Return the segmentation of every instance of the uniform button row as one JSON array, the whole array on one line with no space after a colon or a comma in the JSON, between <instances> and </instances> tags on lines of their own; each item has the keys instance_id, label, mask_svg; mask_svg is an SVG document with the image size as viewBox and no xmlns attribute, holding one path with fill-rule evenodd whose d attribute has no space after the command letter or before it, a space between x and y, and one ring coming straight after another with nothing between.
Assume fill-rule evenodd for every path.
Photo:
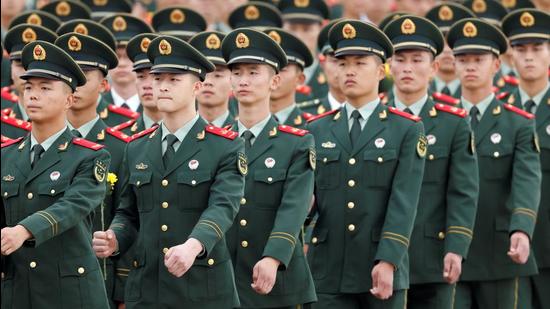
<instances>
[{"instance_id":1,"label":"uniform button row","mask_svg":"<svg viewBox=\"0 0 550 309\"><path fill-rule=\"evenodd\" d=\"M246 198L242 197L244 198L241 198L240 203L241 205L245 205L247 201Z\"/></svg>"},{"instance_id":2,"label":"uniform button row","mask_svg":"<svg viewBox=\"0 0 550 309\"><path fill-rule=\"evenodd\" d=\"M164 187L168 186L169 183L168 180L164 179L161 181L161 185Z\"/></svg>"},{"instance_id":3,"label":"uniform button row","mask_svg":"<svg viewBox=\"0 0 550 309\"><path fill-rule=\"evenodd\" d=\"M354 187L356 183L355 182L354 180L349 180L348 183L349 188L350 187Z\"/></svg>"},{"instance_id":4,"label":"uniform button row","mask_svg":"<svg viewBox=\"0 0 550 309\"><path fill-rule=\"evenodd\" d=\"M27 198L30 200L33 199L33 195L34 196L32 192L30 192L27 194Z\"/></svg>"},{"instance_id":5,"label":"uniform button row","mask_svg":"<svg viewBox=\"0 0 550 309\"><path fill-rule=\"evenodd\" d=\"M243 219L241 220L240 221L240 225L244 227L245 226L247 225L247 220Z\"/></svg>"},{"instance_id":6,"label":"uniform button row","mask_svg":"<svg viewBox=\"0 0 550 309\"><path fill-rule=\"evenodd\" d=\"M168 226L166 225L162 225L161 228L162 231L165 232L168 230Z\"/></svg>"},{"instance_id":7,"label":"uniform button row","mask_svg":"<svg viewBox=\"0 0 550 309\"><path fill-rule=\"evenodd\" d=\"M241 245L243 248L247 248L248 246L248 242L245 240L244 239L241 243Z\"/></svg>"},{"instance_id":8,"label":"uniform button row","mask_svg":"<svg viewBox=\"0 0 550 309\"><path fill-rule=\"evenodd\" d=\"M161 206L165 209L169 207L169 206L168 202L162 202Z\"/></svg>"},{"instance_id":9,"label":"uniform button row","mask_svg":"<svg viewBox=\"0 0 550 309\"><path fill-rule=\"evenodd\" d=\"M355 231L355 225L353 224L349 224L348 227L348 231L352 232Z\"/></svg>"}]
</instances>

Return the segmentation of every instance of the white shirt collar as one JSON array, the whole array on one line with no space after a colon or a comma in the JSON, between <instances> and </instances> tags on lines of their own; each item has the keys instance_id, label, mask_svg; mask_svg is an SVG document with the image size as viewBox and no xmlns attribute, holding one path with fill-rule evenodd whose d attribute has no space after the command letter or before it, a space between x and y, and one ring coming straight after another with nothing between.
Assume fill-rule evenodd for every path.
<instances>
[{"instance_id":1,"label":"white shirt collar","mask_svg":"<svg viewBox=\"0 0 550 309\"><path fill-rule=\"evenodd\" d=\"M225 121L229 115L229 110L226 110L224 113L213 121L212 120L212 125L216 126L217 127L222 127L225 122Z\"/></svg>"},{"instance_id":2,"label":"white shirt collar","mask_svg":"<svg viewBox=\"0 0 550 309\"><path fill-rule=\"evenodd\" d=\"M67 127L64 127L64 128L54 134L45 140L41 143L40 144L42 146L45 153L52 145L67 129ZM31 151L36 144L39 144L34 136L31 132L31 140L30 147Z\"/></svg>"},{"instance_id":3,"label":"white shirt collar","mask_svg":"<svg viewBox=\"0 0 550 309\"><path fill-rule=\"evenodd\" d=\"M529 96L521 87L518 87L522 106L524 106L526 102L530 99L534 101L535 105L538 107L542 100L542 99L547 92L550 88L550 82L548 82L545 88L540 92L531 98Z\"/></svg>"},{"instance_id":4,"label":"white shirt collar","mask_svg":"<svg viewBox=\"0 0 550 309\"><path fill-rule=\"evenodd\" d=\"M478 109L479 113L479 119L482 119L481 118L488 107L493 100L495 96L493 92L490 95L475 105ZM469 113L474 104L470 102L463 97L462 96L461 101L461 102L465 110Z\"/></svg>"},{"instance_id":5,"label":"white shirt collar","mask_svg":"<svg viewBox=\"0 0 550 309\"><path fill-rule=\"evenodd\" d=\"M397 95L394 95L396 108L397 108L402 111L407 107L412 111L414 115L418 116L419 115L427 100L428 96L427 94L424 96L419 100L408 106L401 102Z\"/></svg>"},{"instance_id":6,"label":"white shirt collar","mask_svg":"<svg viewBox=\"0 0 550 309\"><path fill-rule=\"evenodd\" d=\"M296 106L296 104L294 103L289 106L275 113L274 114L274 115L278 120L280 124L284 124L287 120L290 115Z\"/></svg>"},{"instance_id":7,"label":"white shirt collar","mask_svg":"<svg viewBox=\"0 0 550 309\"><path fill-rule=\"evenodd\" d=\"M247 130L250 130L253 134L255 139L256 138L257 138L267 124L271 118L273 116L269 115L267 117L250 128L246 128L241 122L239 119L238 123L237 121L238 127L239 136L242 136L243 132Z\"/></svg>"},{"instance_id":8,"label":"white shirt collar","mask_svg":"<svg viewBox=\"0 0 550 309\"><path fill-rule=\"evenodd\" d=\"M113 104L117 106L117 107L121 107L123 103L125 103L129 106L131 110L135 112L139 109L140 103L139 96L137 93L131 97L127 100L125 100L118 94L114 88L111 88L111 94L113 98Z\"/></svg>"},{"instance_id":9,"label":"white shirt collar","mask_svg":"<svg viewBox=\"0 0 550 309\"><path fill-rule=\"evenodd\" d=\"M340 102L332 95L330 91L329 90L327 97L329 103L331 107L331 111L332 110L340 109L345 103L346 102Z\"/></svg>"},{"instance_id":10,"label":"white shirt collar","mask_svg":"<svg viewBox=\"0 0 550 309\"><path fill-rule=\"evenodd\" d=\"M436 86L436 91L438 92L442 92L443 88L446 86L448 87L451 94L451 95L455 93L458 89L460 86L460 79L455 79L448 83L446 83L438 77L436 76L434 79Z\"/></svg>"},{"instance_id":11,"label":"white shirt collar","mask_svg":"<svg viewBox=\"0 0 550 309\"><path fill-rule=\"evenodd\" d=\"M145 129L151 128L153 125L157 123L144 113L141 113Z\"/></svg>"},{"instance_id":12,"label":"white shirt collar","mask_svg":"<svg viewBox=\"0 0 550 309\"><path fill-rule=\"evenodd\" d=\"M76 128L69 122L67 122L67 124L70 130L74 130L76 129L80 133L83 138L87 138L88 134L99 119L99 116L96 115L96 117L90 121L84 124L78 128Z\"/></svg>"}]
</instances>

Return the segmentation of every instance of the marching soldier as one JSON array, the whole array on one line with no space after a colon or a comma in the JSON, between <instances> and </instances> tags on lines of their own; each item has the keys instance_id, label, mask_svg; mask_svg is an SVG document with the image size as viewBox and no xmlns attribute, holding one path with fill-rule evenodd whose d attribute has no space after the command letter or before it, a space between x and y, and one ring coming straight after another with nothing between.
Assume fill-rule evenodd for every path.
<instances>
[{"instance_id":1,"label":"marching soldier","mask_svg":"<svg viewBox=\"0 0 550 309\"><path fill-rule=\"evenodd\" d=\"M394 53L390 62L394 85L394 99L387 104L422 118L428 143L427 158L417 214L411 238L410 255L410 285L407 307L412 308L429 308L440 309L453 307L453 294L460 275L462 262L466 257L473 233L479 187L477 160L473 146L473 139L465 110L442 104L435 104L428 94L429 81L437 72L437 63L433 60L443 51L444 39L436 25L421 17L403 16L389 23L384 31L394 45Z\"/></svg>"},{"instance_id":2,"label":"marching soldier","mask_svg":"<svg viewBox=\"0 0 550 309\"><path fill-rule=\"evenodd\" d=\"M406 301L406 290L409 284L408 269L408 251L422 180L427 143L420 118L381 104L378 95L378 83L385 75L384 61L393 54L392 44L383 32L373 25L353 20L343 20L336 23L329 32L329 41L338 60L340 86L346 97L346 103L342 109L328 112L313 119L308 125L316 140L317 160L314 213L319 215L314 228L308 255L319 301L312 308L404 308Z\"/></svg>"},{"instance_id":3,"label":"marching soldier","mask_svg":"<svg viewBox=\"0 0 550 309\"><path fill-rule=\"evenodd\" d=\"M479 176L480 186L477 217L474 227L475 235L471 243L468 257L463 265L461 280L456 287L455 308L510 308L516 306L520 308L531 308L531 288L527 277L536 274L537 268L530 246L536 219L540 196L541 174L539 158L539 142L535 133L533 115L509 104L503 104L495 98L492 89L492 80L499 67L499 55L507 50L506 38L498 28L479 19L461 20L452 26L447 36L447 40L455 55L457 72L461 80L462 90L461 104L468 113L475 139L475 146L479 164Z\"/></svg>"},{"instance_id":4,"label":"marching soldier","mask_svg":"<svg viewBox=\"0 0 550 309\"><path fill-rule=\"evenodd\" d=\"M229 98L228 94L231 93L230 71L224 58L221 51L221 43L226 35L221 33L212 31L205 31L194 36L190 39L189 43L209 59L216 67L213 72L207 74L197 95L197 104L199 113L208 123L218 127L224 127L231 126L234 120L229 110Z\"/></svg>"},{"instance_id":5,"label":"marching soldier","mask_svg":"<svg viewBox=\"0 0 550 309\"><path fill-rule=\"evenodd\" d=\"M270 95L280 84L278 73L287 63L287 57L279 45L264 33L250 29L236 29L225 37L222 43L222 53L231 70L231 82L234 94L239 102L239 118L234 127L245 140L245 148L249 163L245 189L239 212L228 234L228 244L235 273L235 278L242 308L295 308L316 300L313 282L304 254L300 233L312 197L315 156L313 137L305 130L278 124L270 113Z\"/></svg>"},{"instance_id":6,"label":"marching soldier","mask_svg":"<svg viewBox=\"0 0 550 309\"><path fill-rule=\"evenodd\" d=\"M98 256L105 257L117 252L124 253L135 240L135 256L127 282L125 300L126 308L180 307L189 308L232 308L239 305L229 253L224 236L238 210L239 200L242 196L247 165L242 140L237 138L237 133L208 125L195 111L195 94L206 74L214 70L214 65L187 43L171 36L160 36L151 41L146 54L153 65L150 73L155 75L154 90L158 108L165 115L162 124L139 133L128 146L124 160L121 180L123 184L122 200L109 230L95 233L93 243Z\"/></svg>"},{"instance_id":7,"label":"marching soldier","mask_svg":"<svg viewBox=\"0 0 550 309\"><path fill-rule=\"evenodd\" d=\"M304 70L313 64L313 58L307 46L299 39L293 35L285 31L275 28L268 28L263 31L270 36L274 41L278 43L285 53L287 57L288 64L280 70L279 74L280 80L279 86L271 92L270 103L270 108L271 112L278 123L299 128L305 127L307 119L311 118L313 115L303 112L297 107L295 99L297 87L303 83L305 79Z\"/></svg>"},{"instance_id":8,"label":"marching soldier","mask_svg":"<svg viewBox=\"0 0 550 309\"><path fill-rule=\"evenodd\" d=\"M73 138L66 124L66 112L73 104L73 93L76 88L85 84L86 79L82 71L70 56L54 45L44 41L36 41L26 45L21 54L22 64L26 71L21 77L25 82L24 105L33 122L31 134L2 145L1 192L6 227L2 228L1 252L3 256L2 281L2 308L107 308L108 304L100 268L90 242L91 235L86 218L102 201L105 195L107 173L111 157L103 146L80 138Z\"/></svg>"},{"instance_id":9,"label":"marching soldier","mask_svg":"<svg viewBox=\"0 0 550 309\"><path fill-rule=\"evenodd\" d=\"M541 151L540 156L542 171L541 197L536 225L533 237L533 248L537 263L539 274L531 277L531 281L533 286L534 308L541 309L550 307L550 296L547 291L550 280L550 243L547 238L550 233L550 191L546 188L550 188L550 85L547 74L547 69L550 65L550 36L548 30L550 26L550 17L547 13L533 9L523 9L509 14L503 21L503 30L510 41L512 48L512 59L519 76L519 87L508 99L508 103L535 115L536 129L540 142Z\"/></svg>"}]
</instances>

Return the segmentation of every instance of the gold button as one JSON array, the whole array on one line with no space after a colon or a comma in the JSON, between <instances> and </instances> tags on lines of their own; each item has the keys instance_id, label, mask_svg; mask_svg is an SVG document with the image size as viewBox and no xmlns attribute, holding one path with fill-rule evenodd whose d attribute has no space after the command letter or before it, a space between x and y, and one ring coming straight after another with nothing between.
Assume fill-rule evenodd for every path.
<instances>
[{"instance_id":1,"label":"gold button","mask_svg":"<svg viewBox=\"0 0 550 309\"><path fill-rule=\"evenodd\" d=\"M248 243L246 240L241 242L241 246L244 248L247 248L248 247Z\"/></svg>"},{"instance_id":2,"label":"gold button","mask_svg":"<svg viewBox=\"0 0 550 309\"><path fill-rule=\"evenodd\" d=\"M350 158L348 162L349 162L350 165L354 165L356 162L355 158Z\"/></svg>"},{"instance_id":3,"label":"gold button","mask_svg":"<svg viewBox=\"0 0 550 309\"><path fill-rule=\"evenodd\" d=\"M325 163L329 160L326 158L327 157L323 158L323 163Z\"/></svg>"},{"instance_id":4,"label":"gold button","mask_svg":"<svg viewBox=\"0 0 550 309\"><path fill-rule=\"evenodd\" d=\"M273 178L271 177L269 177L267 178L268 182L272 182L273 180Z\"/></svg>"},{"instance_id":5,"label":"gold button","mask_svg":"<svg viewBox=\"0 0 550 309\"><path fill-rule=\"evenodd\" d=\"M133 261L133 265L136 269L138 267L138 263L137 260L135 260Z\"/></svg>"},{"instance_id":6,"label":"gold button","mask_svg":"<svg viewBox=\"0 0 550 309\"><path fill-rule=\"evenodd\" d=\"M355 185L355 181L353 180L349 180L348 183L349 188L350 187L354 187Z\"/></svg>"},{"instance_id":7,"label":"gold button","mask_svg":"<svg viewBox=\"0 0 550 309\"><path fill-rule=\"evenodd\" d=\"M434 160L434 158L435 158L433 154L430 154L428 157L429 160Z\"/></svg>"},{"instance_id":8,"label":"gold button","mask_svg":"<svg viewBox=\"0 0 550 309\"><path fill-rule=\"evenodd\" d=\"M438 234L438 238L441 240L443 240L445 237L445 233L443 232L439 232Z\"/></svg>"},{"instance_id":9,"label":"gold button","mask_svg":"<svg viewBox=\"0 0 550 309\"><path fill-rule=\"evenodd\" d=\"M191 183L193 186L196 185L197 181L196 183L196 180L192 180Z\"/></svg>"},{"instance_id":10,"label":"gold button","mask_svg":"<svg viewBox=\"0 0 550 309\"><path fill-rule=\"evenodd\" d=\"M207 263L209 263L207 264L211 266L214 265L215 262L214 259L208 259Z\"/></svg>"},{"instance_id":11,"label":"gold button","mask_svg":"<svg viewBox=\"0 0 550 309\"><path fill-rule=\"evenodd\" d=\"M162 202L161 206L165 209L169 207L169 206L168 202Z\"/></svg>"},{"instance_id":12,"label":"gold button","mask_svg":"<svg viewBox=\"0 0 550 309\"><path fill-rule=\"evenodd\" d=\"M162 251L165 255L167 253L169 249L165 247L165 249L164 247Z\"/></svg>"},{"instance_id":13,"label":"gold button","mask_svg":"<svg viewBox=\"0 0 550 309\"><path fill-rule=\"evenodd\" d=\"M136 184L138 187L140 186L141 182L139 181L137 181Z\"/></svg>"},{"instance_id":14,"label":"gold button","mask_svg":"<svg viewBox=\"0 0 550 309\"><path fill-rule=\"evenodd\" d=\"M316 244L318 242L318 238L317 237L313 237L311 241L313 243L311 244Z\"/></svg>"},{"instance_id":15,"label":"gold button","mask_svg":"<svg viewBox=\"0 0 550 309\"><path fill-rule=\"evenodd\" d=\"M161 181L162 186L164 186L164 187L168 186L169 183L168 180L164 179Z\"/></svg>"},{"instance_id":16,"label":"gold button","mask_svg":"<svg viewBox=\"0 0 550 309\"><path fill-rule=\"evenodd\" d=\"M241 205L245 205L247 201L246 198L243 197L240 202Z\"/></svg>"},{"instance_id":17,"label":"gold button","mask_svg":"<svg viewBox=\"0 0 550 309\"><path fill-rule=\"evenodd\" d=\"M31 192L30 191L27 195L27 198L30 199L28 200L33 199L33 193Z\"/></svg>"},{"instance_id":18,"label":"gold button","mask_svg":"<svg viewBox=\"0 0 550 309\"><path fill-rule=\"evenodd\" d=\"M245 226L247 225L247 221L245 219L241 219L243 220L240 220L240 225L244 227Z\"/></svg>"},{"instance_id":19,"label":"gold button","mask_svg":"<svg viewBox=\"0 0 550 309\"><path fill-rule=\"evenodd\" d=\"M4 279L5 277L5 276L4 272L1 272L1 279Z\"/></svg>"},{"instance_id":20,"label":"gold button","mask_svg":"<svg viewBox=\"0 0 550 309\"><path fill-rule=\"evenodd\" d=\"M31 269L32 267L33 269L36 268L37 264L35 261L32 261L32 263L31 261L29 265Z\"/></svg>"},{"instance_id":21,"label":"gold button","mask_svg":"<svg viewBox=\"0 0 550 309\"><path fill-rule=\"evenodd\" d=\"M348 202L347 206L349 209L353 209L355 206L354 202Z\"/></svg>"},{"instance_id":22,"label":"gold button","mask_svg":"<svg viewBox=\"0 0 550 309\"><path fill-rule=\"evenodd\" d=\"M8 196L8 192L4 192L3 196L4 194L4 197L6 197Z\"/></svg>"},{"instance_id":23,"label":"gold button","mask_svg":"<svg viewBox=\"0 0 550 309\"><path fill-rule=\"evenodd\" d=\"M380 164L381 163L385 160L381 157L378 157L377 160Z\"/></svg>"},{"instance_id":24,"label":"gold button","mask_svg":"<svg viewBox=\"0 0 550 309\"><path fill-rule=\"evenodd\" d=\"M496 152L493 153L495 154L493 154L495 158L497 158L501 155L500 154L497 150Z\"/></svg>"},{"instance_id":25,"label":"gold button","mask_svg":"<svg viewBox=\"0 0 550 309\"><path fill-rule=\"evenodd\" d=\"M166 232L168 228L167 225L162 225L161 228L162 231L165 232Z\"/></svg>"},{"instance_id":26,"label":"gold button","mask_svg":"<svg viewBox=\"0 0 550 309\"><path fill-rule=\"evenodd\" d=\"M55 194L56 191L53 189L49 192L52 194Z\"/></svg>"},{"instance_id":27,"label":"gold button","mask_svg":"<svg viewBox=\"0 0 550 309\"><path fill-rule=\"evenodd\" d=\"M77 270L79 274L84 274L85 270L85 268L83 267L79 267Z\"/></svg>"},{"instance_id":28,"label":"gold button","mask_svg":"<svg viewBox=\"0 0 550 309\"><path fill-rule=\"evenodd\" d=\"M348 224L348 229L351 233L352 232L355 230L355 225L351 224L349 226Z\"/></svg>"}]
</instances>

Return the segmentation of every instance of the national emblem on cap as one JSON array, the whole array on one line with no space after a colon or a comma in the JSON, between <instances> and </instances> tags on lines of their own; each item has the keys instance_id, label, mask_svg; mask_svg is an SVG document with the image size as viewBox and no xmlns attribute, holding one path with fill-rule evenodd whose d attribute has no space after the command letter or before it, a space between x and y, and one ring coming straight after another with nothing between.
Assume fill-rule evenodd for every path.
<instances>
[{"instance_id":1,"label":"national emblem on cap","mask_svg":"<svg viewBox=\"0 0 550 309\"><path fill-rule=\"evenodd\" d=\"M273 40L279 44L281 44L281 37L278 32L273 30L274 31L270 31L268 34Z\"/></svg>"},{"instance_id":2,"label":"national emblem on cap","mask_svg":"<svg viewBox=\"0 0 550 309\"><path fill-rule=\"evenodd\" d=\"M185 20L185 15L182 10L178 9L174 9L170 14L170 21L175 24L180 24L184 22Z\"/></svg>"},{"instance_id":3,"label":"national emblem on cap","mask_svg":"<svg viewBox=\"0 0 550 309\"><path fill-rule=\"evenodd\" d=\"M404 20L401 25L401 32L404 34L414 34L416 31L416 26L412 20L408 18Z\"/></svg>"},{"instance_id":4,"label":"national emblem on cap","mask_svg":"<svg viewBox=\"0 0 550 309\"><path fill-rule=\"evenodd\" d=\"M309 0L294 0L294 5L297 7L303 7L301 8L309 6Z\"/></svg>"},{"instance_id":5,"label":"national emblem on cap","mask_svg":"<svg viewBox=\"0 0 550 309\"><path fill-rule=\"evenodd\" d=\"M34 47L33 52L33 56L34 60L42 61L46 59L46 52L42 46L38 44Z\"/></svg>"},{"instance_id":6,"label":"national emblem on cap","mask_svg":"<svg viewBox=\"0 0 550 309\"><path fill-rule=\"evenodd\" d=\"M80 51L82 48L82 44L80 40L75 36L71 36L69 40L68 41L68 47L70 51Z\"/></svg>"},{"instance_id":7,"label":"national emblem on cap","mask_svg":"<svg viewBox=\"0 0 550 309\"><path fill-rule=\"evenodd\" d=\"M161 55L170 55L172 51L172 48L169 42L164 39L159 43L159 51Z\"/></svg>"},{"instance_id":8,"label":"national emblem on cap","mask_svg":"<svg viewBox=\"0 0 550 309\"><path fill-rule=\"evenodd\" d=\"M487 5L485 1L483 0L474 0L472 4L472 10L476 13L482 13L486 12L487 8Z\"/></svg>"},{"instance_id":9,"label":"national emblem on cap","mask_svg":"<svg viewBox=\"0 0 550 309\"><path fill-rule=\"evenodd\" d=\"M532 27L535 23L535 18L528 12L523 12L520 18L520 24L524 27Z\"/></svg>"},{"instance_id":10,"label":"national emblem on cap","mask_svg":"<svg viewBox=\"0 0 550 309\"><path fill-rule=\"evenodd\" d=\"M243 33L239 33L236 38L235 41L237 48L245 48L249 47L250 43L250 42L247 36Z\"/></svg>"},{"instance_id":11,"label":"national emblem on cap","mask_svg":"<svg viewBox=\"0 0 550 309\"><path fill-rule=\"evenodd\" d=\"M144 37L141 41L140 46L140 48L143 53L147 53L147 51L151 41L148 37Z\"/></svg>"},{"instance_id":12,"label":"national emblem on cap","mask_svg":"<svg viewBox=\"0 0 550 309\"><path fill-rule=\"evenodd\" d=\"M127 24L125 20L122 16L117 16L113 21L112 25L112 29L119 32L121 31L125 31L127 28Z\"/></svg>"},{"instance_id":13,"label":"national emblem on cap","mask_svg":"<svg viewBox=\"0 0 550 309\"><path fill-rule=\"evenodd\" d=\"M29 43L34 41L37 39L37 35L35 31L31 28L26 28L22 33L22 41L25 43Z\"/></svg>"},{"instance_id":14,"label":"national emblem on cap","mask_svg":"<svg viewBox=\"0 0 550 309\"><path fill-rule=\"evenodd\" d=\"M244 15L247 20L255 20L259 19L260 15L260 12L258 8L254 5L250 5L245 8Z\"/></svg>"},{"instance_id":15,"label":"national emblem on cap","mask_svg":"<svg viewBox=\"0 0 550 309\"><path fill-rule=\"evenodd\" d=\"M344 26L342 29L342 34L345 39L354 39L356 36L356 31L354 27L350 24L349 23L345 25Z\"/></svg>"},{"instance_id":16,"label":"national emblem on cap","mask_svg":"<svg viewBox=\"0 0 550 309\"><path fill-rule=\"evenodd\" d=\"M206 39L205 44L208 49L219 49L221 45L221 42L217 35L213 34L210 34Z\"/></svg>"},{"instance_id":17,"label":"national emblem on cap","mask_svg":"<svg viewBox=\"0 0 550 309\"><path fill-rule=\"evenodd\" d=\"M73 32L79 33L84 35L88 35L88 30L86 26L84 24L80 23L76 25L73 30L75 31Z\"/></svg>"},{"instance_id":18,"label":"national emblem on cap","mask_svg":"<svg viewBox=\"0 0 550 309\"><path fill-rule=\"evenodd\" d=\"M440 20L444 21L448 21L453 19L453 13L452 9L448 6L447 5L443 5L439 8L438 15Z\"/></svg>"},{"instance_id":19,"label":"national emblem on cap","mask_svg":"<svg viewBox=\"0 0 550 309\"><path fill-rule=\"evenodd\" d=\"M470 37L468 38L476 37L477 35L477 28L472 22L468 22L464 24L463 29L463 33L465 37Z\"/></svg>"},{"instance_id":20,"label":"national emblem on cap","mask_svg":"<svg viewBox=\"0 0 550 309\"><path fill-rule=\"evenodd\" d=\"M70 5L66 2L64 1L60 1L56 6L55 11L58 16L67 16L71 13L71 9Z\"/></svg>"},{"instance_id":21,"label":"national emblem on cap","mask_svg":"<svg viewBox=\"0 0 550 309\"><path fill-rule=\"evenodd\" d=\"M38 25L42 25L42 20L39 15L38 16L35 12L27 17L27 23L32 24Z\"/></svg>"}]
</instances>

